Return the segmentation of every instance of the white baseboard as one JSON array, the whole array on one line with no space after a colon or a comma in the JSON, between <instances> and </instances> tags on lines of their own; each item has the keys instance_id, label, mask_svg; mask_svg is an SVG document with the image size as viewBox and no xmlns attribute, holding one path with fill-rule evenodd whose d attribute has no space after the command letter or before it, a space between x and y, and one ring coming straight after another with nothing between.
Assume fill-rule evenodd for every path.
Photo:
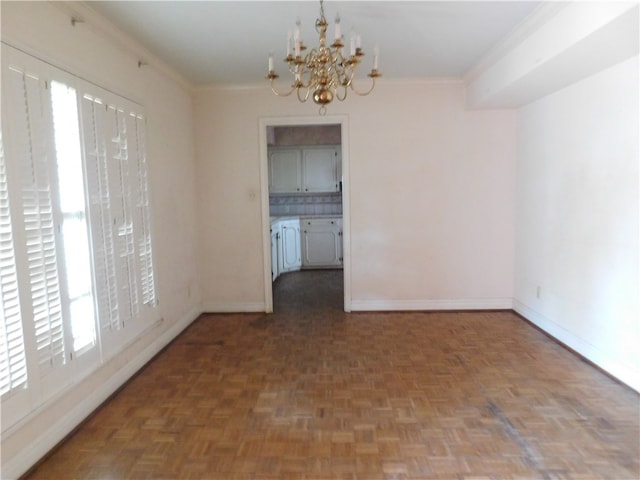
<instances>
[{"instance_id":1,"label":"white baseboard","mask_svg":"<svg viewBox=\"0 0 640 480\"><path fill-rule=\"evenodd\" d=\"M66 414L45 430L36 438L30 439L28 448L22 448L19 453L10 459L2 458L2 478L7 480L20 477L42 458L119 388L201 314L200 308L194 308L185 315L147 347L125 363L123 368L118 369L114 374L89 396L74 405ZM36 414L41 415L43 410L38 410ZM28 419L23 424L28 423Z\"/></svg>"},{"instance_id":2,"label":"white baseboard","mask_svg":"<svg viewBox=\"0 0 640 480\"><path fill-rule=\"evenodd\" d=\"M513 309L535 325L596 365L620 381L624 383L636 391L640 392L640 372L634 370L611 359L603 352L594 345L575 335L561 326L520 301L513 299Z\"/></svg>"},{"instance_id":3,"label":"white baseboard","mask_svg":"<svg viewBox=\"0 0 640 480\"><path fill-rule=\"evenodd\" d=\"M265 312L266 307L264 302L205 302L202 307L202 311L208 313L246 313Z\"/></svg>"},{"instance_id":4,"label":"white baseboard","mask_svg":"<svg viewBox=\"0 0 640 480\"><path fill-rule=\"evenodd\" d=\"M484 299L467 299L411 300L361 300L351 299L351 311L404 311L427 310L481 310L504 309L513 309L513 303L512 298L490 298Z\"/></svg>"},{"instance_id":5,"label":"white baseboard","mask_svg":"<svg viewBox=\"0 0 640 480\"><path fill-rule=\"evenodd\" d=\"M513 308L512 298L491 298L487 299L421 300L351 300L351 311L396 311L419 310L476 310L509 309ZM244 313L265 312L265 304L261 302L204 302L202 312L217 313Z\"/></svg>"}]
</instances>

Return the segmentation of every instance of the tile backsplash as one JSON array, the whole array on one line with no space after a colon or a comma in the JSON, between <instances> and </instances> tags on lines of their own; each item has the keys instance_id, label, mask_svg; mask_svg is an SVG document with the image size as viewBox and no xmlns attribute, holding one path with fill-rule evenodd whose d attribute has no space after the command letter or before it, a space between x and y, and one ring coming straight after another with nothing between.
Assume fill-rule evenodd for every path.
<instances>
[{"instance_id":1,"label":"tile backsplash","mask_svg":"<svg viewBox=\"0 0 640 480\"><path fill-rule=\"evenodd\" d=\"M272 194L269 199L270 209L270 216L307 215L342 215L342 193L319 193L317 194Z\"/></svg>"}]
</instances>

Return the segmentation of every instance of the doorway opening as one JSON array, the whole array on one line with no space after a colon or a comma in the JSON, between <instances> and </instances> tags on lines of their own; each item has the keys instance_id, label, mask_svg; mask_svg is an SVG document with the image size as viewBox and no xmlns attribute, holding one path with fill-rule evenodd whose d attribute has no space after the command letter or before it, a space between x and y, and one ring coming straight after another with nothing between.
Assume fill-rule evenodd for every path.
<instances>
[{"instance_id":1,"label":"doorway opening","mask_svg":"<svg viewBox=\"0 0 640 480\"><path fill-rule=\"evenodd\" d=\"M350 295L349 172L347 117L343 116L264 118L259 121L261 168L261 205L262 209L265 306L266 313L273 313L273 280L283 273L319 269L341 269L343 289L343 308L346 313L351 310Z\"/></svg>"}]
</instances>

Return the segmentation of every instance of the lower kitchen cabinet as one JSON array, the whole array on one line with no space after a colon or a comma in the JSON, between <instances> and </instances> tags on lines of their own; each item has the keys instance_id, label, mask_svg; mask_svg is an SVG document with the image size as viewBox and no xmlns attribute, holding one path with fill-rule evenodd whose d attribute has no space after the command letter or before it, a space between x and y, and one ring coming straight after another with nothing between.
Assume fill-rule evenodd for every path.
<instances>
[{"instance_id":1,"label":"lower kitchen cabinet","mask_svg":"<svg viewBox=\"0 0 640 480\"><path fill-rule=\"evenodd\" d=\"M300 218L285 218L271 221L271 257L272 281L276 280L280 274L292 271L300 270L302 262L301 251Z\"/></svg>"},{"instance_id":2,"label":"lower kitchen cabinet","mask_svg":"<svg viewBox=\"0 0 640 480\"><path fill-rule=\"evenodd\" d=\"M327 268L341 268L343 264L342 251L342 217L324 217L322 218L289 218L275 219L271 225L271 252L272 280L274 281L283 273L304 269Z\"/></svg>"},{"instance_id":3,"label":"lower kitchen cabinet","mask_svg":"<svg viewBox=\"0 0 640 480\"><path fill-rule=\"evenodd\" d=\"M302 268L331 268L342 267L343 263L342 252L342 220L338 217L332 217L328 218L312 218L302 219L301 233L302 241Z\"/></svg>"},{"instance_id":4,"label":"lower kitchen cabinet","mask_svg":"<svg viewBox=\"0 0 640 480\"><path fill-rule=\"evenodd\" d=\"M292 220L284 220L280 222L281 227L280 232L281 254L281 272L286 272L300 270L301 266L301 244L300 219L294 219Z\"/></svg>"}]
</instances>

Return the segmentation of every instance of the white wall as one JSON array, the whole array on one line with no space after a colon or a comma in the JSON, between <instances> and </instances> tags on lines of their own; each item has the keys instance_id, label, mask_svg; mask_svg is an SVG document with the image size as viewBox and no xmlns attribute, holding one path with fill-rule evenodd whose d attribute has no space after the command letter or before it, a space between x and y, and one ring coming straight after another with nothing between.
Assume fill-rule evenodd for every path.
<instances>
[{"instance_id":1,"label":"white wall","mask_svg":"<svg viewBox=\"0 0 640 480\"><path fill-rule=\"evenodd\" d=\"M518 137L515 287L515 306L518 311L567 344L636 389L640 390L639 240L639 133L638 56L603 71L520 109L518 116Z\"/></svg>"},{"instance_id":2,"label":"white wall","mask_svg":"<svg viewBox=\"0 0 640 480\"><path fill-rule=\"evenodd\" d=\"M349 116L349 137L352 298L352 309L497 308L510 308L513 291L513 221L516 113L507 110L467 111L464 106L464 87L460 81L427 81L381 82L369 97L356 97L330 105L327 112ZM314 104L301 105L293 98L277 98L266 88L203 88L195 93L196 154L198 161L199 216L201 223L203 305L210 310L259 310L264 308L259 141L258 119L264 117L316 115L317 108Z\"/></svg>"},{"instance_id":3,"label":"white wall","mask_svg":"<svg viewBox=\"0 0 640 480\"><path fill-rule=\"evenodd\" d=\"M119 357L106 363L97 371L2 435L2 478L12 478L21 473L50 449L82 419L194 318L200 313L197 267L195 168L193 144L193 116L190 92L176 75L164 73L164 68L147 56L148 66L138 68L138 59L124 39L114 40L108 36L109 28L83 10L81 15L86 21L73 27L63 5L46 2L2 2L2 40L44 60L137 102L145 107L148 122L147 135L150 170L154 235L154 258L156 267L160 316L164 320L123 351Z\"/></svg>"}]
</instances>

